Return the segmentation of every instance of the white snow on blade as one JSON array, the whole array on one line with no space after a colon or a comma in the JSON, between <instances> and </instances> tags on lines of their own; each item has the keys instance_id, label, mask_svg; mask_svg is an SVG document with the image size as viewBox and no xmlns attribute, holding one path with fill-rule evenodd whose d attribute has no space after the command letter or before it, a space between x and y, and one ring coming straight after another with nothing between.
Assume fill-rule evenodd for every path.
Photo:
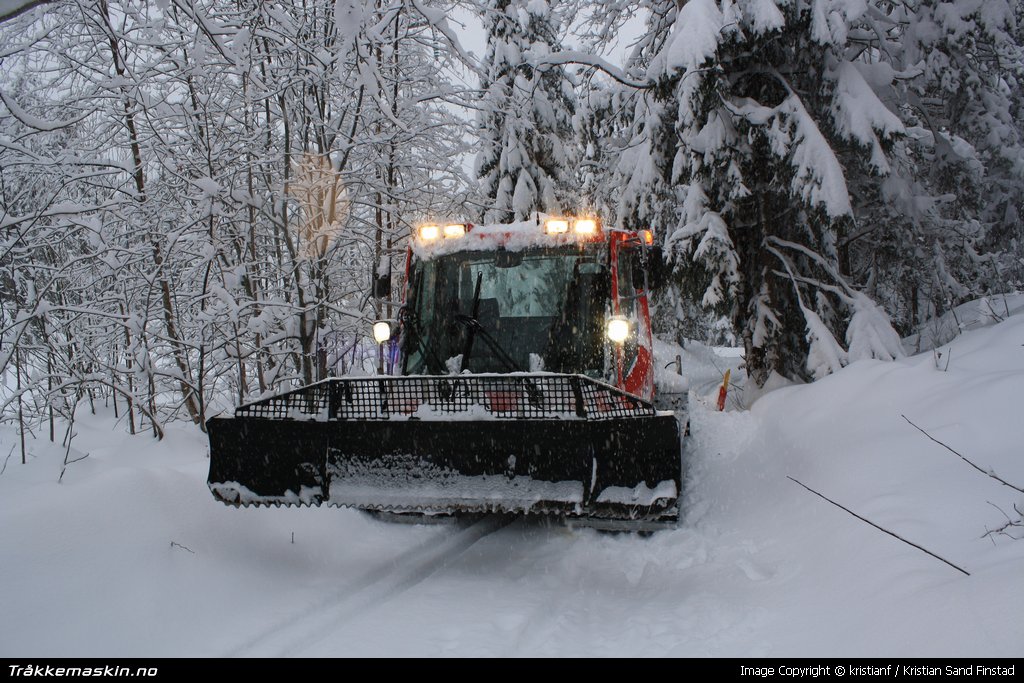
<instances>
[{"instance_id":1,"label":"white snow on blade","mask_svg":"<svg viewBox=\"0 0 1024 683\"><path fill-rule=\"evenodd\" d=\"M513 416L525 413L527 409L531 407L525 397L521 398L517 397L509 400L509 409L502 410L499 402L495 402L493 411L488 410L486 406L478 403L468 405L464 409L452 410L447 410L424 404L417 407L414 411L406 413L401 411L400 406L396 404L394 408L389 414L389 419L393 421L415 420L430 421L489 421L506 420ZM575 410L557 411L545 409L544 414L545 419L576 420L585 419L576 415ZM522 409L518 406L521 400Z\"/></svg>"},{"instance_id":2,"label":"white snow on blade","mask_svg":"<svg viewBox=\"0 0 1024 683\"><path fill-rule=\"evenodd\" d=\"M270 496L258 494L240 483L232 481L210 484L211 491L230 501L246 504L260 503L267 504L279 503L283 504L306 505L314 503L322 494L322 489L318 487L312 487L302 486L297 494L289 489L281 496Z\"/></svg>"},{"instance_id":3,"label":"white snow on blade","mask_svg":"<svg viewBox=\"0 0 1024 683\"><path fill-rule=\"evenodd\" d=\"M657 501L677 498L678 491L674 481L669 480L660 482L652 488L643 483L633 488L614 486L603 489L595 500L599 503L608 503L630 505L650 506Z\"/></svg>"},{"instance_id":4,"label":"white snow on blade","mask_svg":"<svg viewBox=\"0 0 1024 683\"><path fill-rule=\"evenodd\" d=\"M447 479L425 479L419 482L403 479L399 487L371 477L348 479L332 479L329 504L336 505L369 506L378 505L443 510L452 505L480 505L500 503L504 509L526 511L541 502L580 504L583 499L583 482L545 482L524 477L486 476L454 476Z\"/></svg>"},{"instance_id":5,"label":"white snow on blade","mask_svg":"<svg viewBox=\"0 0 1024 683\"><path fill-rule=\"evenodd\" d=\"M287 415L288 419L303 421L319 421L324 422L330 419L329 405L325 404L314 413L309 412L298 406L294 406L289 409Z\"/></svg>"},{"instance_id":6,"label":"white snow on blade","mask_svg":"<svg viewBox=\"0 0 1024 683\"><path fill-rule=\"evenodd\" d=\"M682 525L647 538L544 526L524 519L505 527L393 524L342 508L232 508L214 500L207 485L207 439L193 424L171 423L162 442L145 433L132 437L99 398L94 416L81 409L69 458L73 461L58 484L65 448L49 442L45 424L27 436L27 465L21 465L17 428L0 424L0 657L309 656L424 656L1019 657L1024 639L1024 540L982 536L1024 507L1024 495L981 474L907 424L901 414L977 463L1019 486L1024 484L1024 461L1020 456L1020 395L1024 380L1024 322L1020 297L997 298L957 312L965 333L919 340L923 348L941 338L941 364L931 350L892 361L862 359L817 382L759 393L743 383L739 362L698 343L655 348L660 370L679 354L690 393L691 436L686 442ZM969 577L858 520L793 484L790 475L867 518L966 568ZM734 372L725 413L712 408L726 368Z\"/></svg>"}]
</instances>

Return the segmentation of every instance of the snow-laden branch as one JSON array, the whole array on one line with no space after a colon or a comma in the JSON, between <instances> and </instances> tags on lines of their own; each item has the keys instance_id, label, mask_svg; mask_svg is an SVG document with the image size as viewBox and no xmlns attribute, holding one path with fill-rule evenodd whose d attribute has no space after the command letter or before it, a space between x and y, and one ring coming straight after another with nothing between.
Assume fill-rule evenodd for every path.
<instances>
[{"instance_id":1,"label":"snow-laden branch","mask_svg":"<svg viewBox=\"0 0 1024 683\"><path fill-rule=\"evenodd\" d=\"M32 9L43 4L49 4L53 0L0 0L0 23L4 22Z\"/></svg>"},{"instance_id":2,"label":"snow-laden branch","mask_svg":"<svg viewBox=\"0 0 1024 683\"><path fill-rule=\"evenodd\" d=\"M623 85L636 89L650 89L654 84L650 81L639 81L630 77L618 67L595 55L577 51L562 51L528 60L528 64L535 68L542 68L548 66L562 66L570 64L586 66L596 68Z\"/></svg>"},{"instance_id":3,"label":"snow-laden branch","mask_svg":"<svg viewBox=\"0 0 1024 683\"><path fill-rule=\"evenodd\" d=\"M448 23L445 12L441 9L429 7L419 0L411 0L412 5L428 24L439 32L444 37L448 44L463 63L478 76L484 76L485 70L478 60L463 47L457 36Z\"/></svg>"},{"instance_id":4,"label":"snow-laden branch","mask_svg":"<svg viewBox=\"0 0 1024 683\"><path fill-rule=\"evenodd\" d=\"M95 110L88 111L77 118L64 121L50 121L33 115L20 106L13 98L0 88L0 99L14 117L25 125L38 131L52 131L59 130L80 122L92 114Z\"/></svg>"}]
</instances>

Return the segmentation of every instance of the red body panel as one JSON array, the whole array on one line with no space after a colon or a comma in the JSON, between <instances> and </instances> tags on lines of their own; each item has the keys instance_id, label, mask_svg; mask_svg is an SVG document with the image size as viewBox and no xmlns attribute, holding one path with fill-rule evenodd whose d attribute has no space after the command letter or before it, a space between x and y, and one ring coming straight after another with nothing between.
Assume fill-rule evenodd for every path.
<instances>
[{"instance_id":1,"label":"red body panel","mask_svg":"<svg viewBox=\"0 0 1024 683\"><path fill-rule=\"evenodd\" d=\"M619 256L624 250L639 249L641 237L635 232L616 231L612 233L610 240L613 314L620 315L629 312L629 318L633 324L636 348L635 356L628 358L623 345L616 347L616 386L632 394L651 401L654 395L653 366L653 340L651 328L647 293L645 289L636 289L635 305L630 307L623 297L626 283L620 281Z\"/></svg>"}]
</instances>

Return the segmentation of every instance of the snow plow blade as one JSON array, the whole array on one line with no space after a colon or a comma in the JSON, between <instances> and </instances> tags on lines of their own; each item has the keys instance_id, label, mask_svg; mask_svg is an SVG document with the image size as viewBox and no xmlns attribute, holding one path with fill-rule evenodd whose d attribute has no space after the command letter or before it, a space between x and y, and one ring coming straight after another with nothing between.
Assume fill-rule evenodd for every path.
<instances>
[{"instance_id":1,"label":"snow plow blade","mask_svg":"<svg viewBox=\"0 0 1024 683\"><path fill-rule=\"evenodd\" d=\"M682 476L678 422L672 414L658 414L650 404L599 381L576 375L518 375L441 377L391 377L330 380L238 408L234 418L213 418L207 423L211 447L209 485L215 497L230 505L332 505L401 513L442 514L501 512L550 514L589 521L614 520L618 528L630 522L669 522L677 518Z\"/></svg>"}]
</instances>

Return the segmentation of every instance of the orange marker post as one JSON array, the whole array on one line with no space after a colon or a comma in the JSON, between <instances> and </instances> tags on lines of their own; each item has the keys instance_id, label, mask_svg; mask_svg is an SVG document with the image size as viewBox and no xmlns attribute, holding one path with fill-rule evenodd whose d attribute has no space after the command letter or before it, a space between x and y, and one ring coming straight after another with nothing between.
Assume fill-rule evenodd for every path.
<instances>
[{"instance_id":1,"label":"orange marker post","mask_svg":"<svg viewBox=\"0 0 1024 683\"><path fill-rule=\"evenodd\" d=\"M727 369L724 375L722 384L719 391L717 405L719 411L724 411L726 399L731 373L731 369Z\"/></svg>"}]
</instances>

